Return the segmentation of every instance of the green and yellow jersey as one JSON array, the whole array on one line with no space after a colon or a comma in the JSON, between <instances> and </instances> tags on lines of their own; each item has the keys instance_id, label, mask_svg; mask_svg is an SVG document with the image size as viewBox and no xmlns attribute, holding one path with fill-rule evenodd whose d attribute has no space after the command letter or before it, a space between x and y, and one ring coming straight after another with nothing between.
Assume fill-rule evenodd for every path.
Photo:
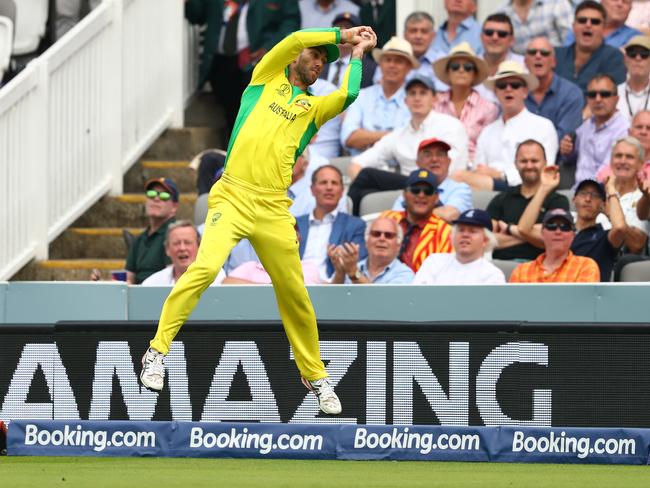
<instances>
[{"instance_id":1,"label":"green and yellow jersey","mask_svg":"<svg viewBox=\"0 0 650 488\"><path fill-rule=\"evenodd\" d=\"M323 124L343 111L355 100L359 92L362 72L360 59L352 59L346 71L340 88L326 96L316 97L291 84L288 78L288 65L296 59L303 49L320 45L340 43L340 28L326 29L308 29L294 32L279 43L263 57L253 71L251 81L242 96L240 108L229 144L226 162L225 174L247 182L258 187L276 190L285 190L291 185L292 169L297 158L303 151L314 135Z\"/></svg>"}]
</instances>

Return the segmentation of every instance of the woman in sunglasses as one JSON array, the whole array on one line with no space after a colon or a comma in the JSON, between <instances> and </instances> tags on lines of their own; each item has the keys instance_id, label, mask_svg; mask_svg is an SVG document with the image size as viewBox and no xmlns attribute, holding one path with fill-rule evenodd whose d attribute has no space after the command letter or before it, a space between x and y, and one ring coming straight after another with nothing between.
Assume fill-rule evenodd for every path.
<instances>
[{"instance_id":1,"label":"woman in sunglasses","mask_svg":"<svg viewBox=\"0 0 650 488\"><path fill-rule=\"evenodd\" d=\"M488 75L488 67L484 60L476 56L471 47L466 41L451 49L450 55L440 59L434 63L433 68L438 79L451 87L449 91L438 94L434 108L435 111L456 117L462 122L466 129L469 140L469 159L473 161L478 137L483 128L493 122L498 117L498 109L496 105L480 96L474 87L483 82Z\"/></svg>"}]
</instances>

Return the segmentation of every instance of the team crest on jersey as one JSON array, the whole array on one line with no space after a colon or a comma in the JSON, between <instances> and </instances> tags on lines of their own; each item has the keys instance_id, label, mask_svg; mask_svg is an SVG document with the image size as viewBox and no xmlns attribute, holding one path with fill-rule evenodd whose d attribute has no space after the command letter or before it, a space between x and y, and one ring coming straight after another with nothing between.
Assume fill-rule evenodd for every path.
<instances>
[{"instance_id":1,"label":"team crest on jersey","mask_svg":"<svg viewBox=\"0 0 650 488\"><path fill-rule=\"evenodd\" d=\"M291 88L289 84L285 83L283 83L276 91L278 95L284 97L288 96L291 92Z\"/></svg>"},{"instance_id":2,"label":"team crest on jersey","mask_svg":"<svg viewBox=\"0 0 650 488\"><path fill-rule=\"evenodd\" d=\"M306 99L299 99L294 102L294 105L299 108L303 109L305 111L309 111L311 107L311 103Z\"/></svg>"}]
</instances>

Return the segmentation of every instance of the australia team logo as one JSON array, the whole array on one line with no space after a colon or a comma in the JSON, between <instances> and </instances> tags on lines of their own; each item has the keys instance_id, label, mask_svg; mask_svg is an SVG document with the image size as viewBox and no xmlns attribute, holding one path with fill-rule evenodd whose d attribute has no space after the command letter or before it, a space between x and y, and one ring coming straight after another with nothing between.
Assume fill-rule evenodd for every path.
<instances>
[{"instance_id":1,"label":"australia team logo","mask_svg":"<svg viewBox=\"0 0 650 488\"><path fill-rule=\"evenodd\" d=\"M304 110L305 112L310 110L311 106L311 103L306 99L299 99L294 102L294 106L295 106Z\"/></svg>"},{"instance_id":2,"label":"australia team logo","mask_svg":"<svg viewBox=\"0 0 650 488\"><path fill-rule=\"evenodd\" d=\"M279 96L286 97L291 93L291 88L289 84L287 83L283 83L276 91Z\"/></svg>"},{"instance_id":3,"label":"australia team logo","mask_svg":"<svg viewBox=\"0 0 650 488\"><path fill-rule=\"evenodd\" d=\"M219 212L215 212L212 216L210 221L210 225L212 226L216 225L216 224L221 217L223 215Z\"/></svg>"}]
</instances>

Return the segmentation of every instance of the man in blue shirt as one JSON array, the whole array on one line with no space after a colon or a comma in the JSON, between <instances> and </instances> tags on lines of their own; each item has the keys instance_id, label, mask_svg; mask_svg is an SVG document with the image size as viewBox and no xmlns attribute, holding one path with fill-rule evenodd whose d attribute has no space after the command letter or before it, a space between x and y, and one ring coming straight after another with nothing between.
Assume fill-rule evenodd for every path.
<instances>
[{"instance_id":1,"label":"man in blue shirt","mask_svg":"<svg viewBox=\"0 0 650 488\"><path fill-rule=\"evenodd\" d=\"M396 220L385 217L374 220L366 230L365 237L366 246L368 251L368 257L359 261L359 245L351 243L347 243L340 246L331 246L328 253L335 267L335 271L331 284L410 284L414 276L414 272L397 258L403 238L403 232Z\"/></svg>"},{"instance_id":2,"label":"man in blue shirt","mask_svg":"<svg viewBox=\"0 0 650 488\"><path fill-rule=\"evenodd\" d=\"M477 9L476 0L445 0L444 3L448 16L447 20L441 25L437 33L434 43L434 48L449 55L451 48L465 41L469 43L474 51L479 55L483 54L483 49L480 36L481 30L481 26L473 17Z\"/></svg>"},{"instance_id":3,"label":"man in blue shirt","mask_svg":"<svg viewBox=\"0 0 650 488\"><path fill-rule=\"evenodd\" d=\"M556 48L556 54L557 62L556 73L564 78L577 84L582 90L586 89L588 83L595 75L603 73L609 75L619 84L625 82L626 74L622 52L604 43L604 25L606 17L606 12L602 5L592 0L585 0L578 6L574 17L573 30L576 41L569 46Z\"/></svg>"},{"instance_id":4,"label":"man in blue shirt","mask_svg":"<svg viewBox=\"0 0 650 488\"><path fill-rule=\"evenodd\" d=\"M531 40L526 48L525 62L527 69L539 80L539 86L534 90L530 91L525 100L525 106L532 113L545 117L553 122L558 135L560 141L564 135L575 131L582 122L582 110L584 103L583 93L575 84L556 75L553 70L556 65L555 52L549 40L543 36Z\"/></svg>"},{"instance_id":5,"label":"man in blue shirt","mask_svg":"<svg viewBox=\"0 0 650 488\"><path fill-rule=\"evenodd\" d=\"M602 0L601 3L606 13L606 18L603 33L605 37L604 44L617 48L622 48L632 37L643 34L636 29L625 25L625 23L632 7L632 0ZM570 31L565 40L564 46L567 46L575 42L575 35Z\"/></svg>"}]
</instances>

